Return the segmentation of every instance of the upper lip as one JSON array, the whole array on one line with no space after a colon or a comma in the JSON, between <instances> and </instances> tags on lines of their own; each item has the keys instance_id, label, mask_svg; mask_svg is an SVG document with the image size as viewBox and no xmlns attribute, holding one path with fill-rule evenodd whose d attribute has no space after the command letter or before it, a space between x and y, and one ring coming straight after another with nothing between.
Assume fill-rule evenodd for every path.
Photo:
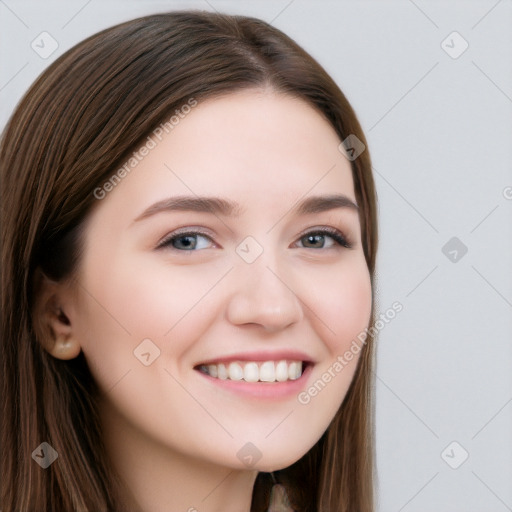
<instances>
[{"instance_id":1,"label":"upper lip","mask_svg":"<svg viewBox=\"0 0 512 512\"><path fill-rule=\"evenodd\" d=\"M246 352L214 357L200 362L196 366L212 364L225 363L235 361L252 361L256 362L288 360L289 361L302 361L308 363L313 363L314 361L305 353L295 350L281 349L283 350Z\"/></svg>"}]
</instances>

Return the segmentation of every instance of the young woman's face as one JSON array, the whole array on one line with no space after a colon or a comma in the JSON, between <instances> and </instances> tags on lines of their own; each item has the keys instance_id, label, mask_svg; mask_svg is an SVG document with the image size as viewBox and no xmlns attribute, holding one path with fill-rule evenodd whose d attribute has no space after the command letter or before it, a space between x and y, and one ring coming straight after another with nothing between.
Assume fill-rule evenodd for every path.
<instances>
[{"instance_id":1,"label":"young woman's face","mask_svg":"<svg viewBox=\"0 0 512 512\"><path fill-rule=\"evenodd\" d=\"M304 455L326 430L344 398L356 368L358 353L348 362L344 355L368 324L371 310L371 283L363 252L350 163L338 148L340 141L329 123L306 102L270 92L243 91L183 109L166 129L157 129L136 157L109 189L88 219L85 236L85 249L78 273L78 294L69 318L93 375L104 393L103 418L121 432L137 432L141 442L157 443L163 451L232 467L268 471L286 467ZM329 210L309 199L335 195L342 196ZM199 198L220 198L213 205L223 207L205 212ZM350 248L336 240L337 235L317 232L327 228L345 239ZM239 205L229 212L228 202Z\"/></svg>"}]
</instances>

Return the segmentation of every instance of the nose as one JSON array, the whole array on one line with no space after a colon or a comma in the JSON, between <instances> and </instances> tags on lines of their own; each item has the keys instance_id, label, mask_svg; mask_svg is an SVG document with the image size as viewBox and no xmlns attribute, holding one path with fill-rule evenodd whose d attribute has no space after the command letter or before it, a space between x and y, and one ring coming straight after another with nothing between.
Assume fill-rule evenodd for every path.
<instances>
[{"instance_id":1,"label":"nose","mask_svg":"<svg viewBox=\"0 0 512 512\"><path fill-rule=\"evenodd\" d=\"M280 330L300 321L303 317L303 309L302 304L295 292L290 272L279 272L274 260L270 261L262 255L257 260L250 264L239 262L232 276L235 287L228 304L227 313L228 320L234 325L253 324L261 326L265 331L272 332Z\"/></svg>"}]
</instances>

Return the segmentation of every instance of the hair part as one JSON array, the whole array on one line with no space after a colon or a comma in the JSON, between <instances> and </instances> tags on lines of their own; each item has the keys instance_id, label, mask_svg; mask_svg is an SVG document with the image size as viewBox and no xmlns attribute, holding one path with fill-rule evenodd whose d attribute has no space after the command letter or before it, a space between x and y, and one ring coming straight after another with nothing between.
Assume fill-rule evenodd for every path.
<instances>
[{"instance_id":1,"label":"hair part","mask_svg":"<svg viewBox=\"0 0 512 512\"><path fill-rule=\"evenodd\" d=\"M201 101L245 89L271 89L303 99L327 119L342 141L351 133L368 145L355 114L342 92L321 66L289 37L265 22L249 17L194 11L179 11L142 17L108 28L82 41L59 57L40 75L18 105L5 130L0 143L2 246L2 273L1 402L0 432L3 451L1 462L0 507L5 511L47 510L92 512L121 510L121 482L109 464L101 437L101 427L96 405L100 394L82 353L69 362L56 359L44 351L41 329L35 320L35 277L37 268L54 281L72 278L82 257L84 225L98 201L92 192L109 178L154 129L191 98ZM373 512L374 473L373 390L374 338L370 335L365 342L351 386L330 427L314 447L295 464L274 474L286 488L293 508L301 512ZM355 193L360 209L362 244L373 287L377 241L376 197L368 149L351 162ZM255 483L251 512L265 512L272 483L267 473L260 473ZM31 453L44 440L59 452L58 462L44 471L32 461ZM376 316L372 306L370 325Z\"/></svg>"}]
</instances>

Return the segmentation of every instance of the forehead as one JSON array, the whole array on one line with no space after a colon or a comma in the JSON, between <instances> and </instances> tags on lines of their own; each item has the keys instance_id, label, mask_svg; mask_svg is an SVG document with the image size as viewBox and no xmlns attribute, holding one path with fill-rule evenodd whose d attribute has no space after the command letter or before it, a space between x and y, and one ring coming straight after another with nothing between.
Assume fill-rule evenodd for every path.
<instances>
[{"instance_id":1,"label":"forehead","mask_svg":"<svg viewBox=\"0 0 512 512\"><path fill-rule=\"evenodd\" d=\"M303 100L287 95L257 90L245 90L201 102L174 115L172 124L164 123L149 135L147 145L152 147L110 195L122 199L135 209L134 217L151 203L175 196L216 196L229 198L243 205L243 213L270 211L274 214L282 209L287 209L300 199L310 195L343 194L355 203L351 165L338 148L340 141L334 129L319 112Z\"/></svg>"},{"instance_id":2,"label":"forehead","mask_svg":"<svg viewBox=\"0 0 512 512\"><path fill-rule=\"evenodd\" d=\"M216 162L235 162L239 164L239 172L258 170L258 174L263 174L273 164L278 164L281 172L291 171L295 175L308 164L329 161L333 164L338 161L341 154L338 149L339 139L333 128L321 113L303 100L288 95L249 90L242 91L219 98L213 98L197 105L168 136L163 144L168 144L170 150L194 146L208 151L174 152L173 161L178 162L193 159L217 168ZM298 164L304 162L304 166Z\"/></svg>"}]
</instances>

